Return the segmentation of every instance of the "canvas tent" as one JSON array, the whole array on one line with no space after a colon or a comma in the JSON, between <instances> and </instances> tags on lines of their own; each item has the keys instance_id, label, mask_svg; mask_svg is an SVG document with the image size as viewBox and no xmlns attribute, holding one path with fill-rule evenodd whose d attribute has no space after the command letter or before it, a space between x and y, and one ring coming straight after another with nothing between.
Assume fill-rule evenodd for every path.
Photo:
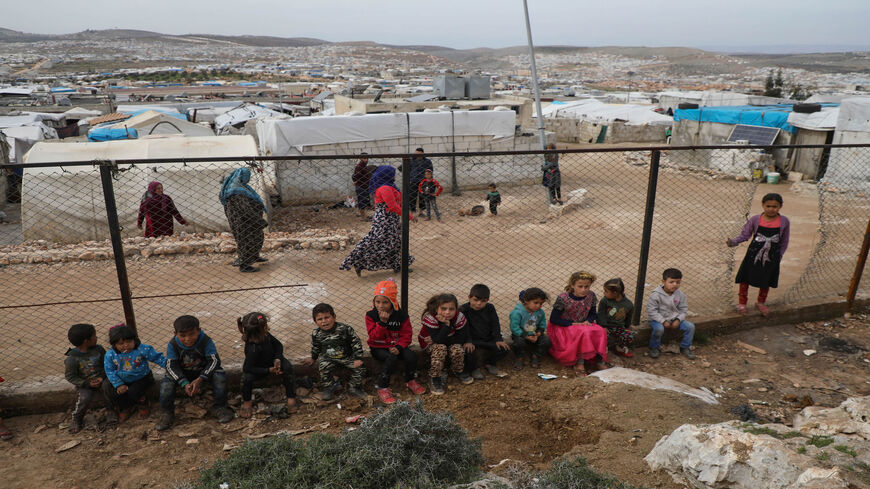
<instances>
[{"instance_id":1,"label":"canvas tent","mask_svg":"<svg viewBox=\"0 0 870 489\"><path fill-rule=\"evenodd\" d=\"M867 161L869 155L867 148L837 148L831 150L827 169L823 180L835 183L839 186L857 186L863 188L870 188L870 165ZM845 99L841 102L832 144L862 144L870 143L870 97L853 97Z\"/></svg>"},{"instance_id":2,"label":"canvas tent","mask_svg":"<svg viewBox=\"0 0 870 489\"><path fill-rule=\"evenodd\" d=\"M214 136L214 132L207 126L186 121L169 115L165 113L149 110L128 119L101 127L117 128L136 129L141 137L153 134L162 135L181 135L193 137L200 136Z\"/></svg>"},{"instance_id":3,"label":"canvas tent","mask_svg":"<svg viewBox=\"0 0 870 489\"><path fill-rule=\"evenodd\" d=\"M555 102L549 105L547 111L542 111L544 117L580 119L598 123L611 123L617 121L623 122L627 125L657 125L670 126L673 121L671 117L659 114L653 111L651 106L646 106L631 104L606 104L594 99L587 99L563 104Z\"/></svg>"},{"instance_id":4,"label":"canvas tent","mask_svg":"<svg viewBox=\"0 0 870 489\"><path fill-rule=\"evenodd\" d=\"M99 170L92 166L66 167L25 168L22 195L22 232L25 239L44 239L62 242L78 242L86 240L103 240L109 237ZM245 165L244 161L194 164L175 163L146 166L119 165L123 170L114 181L114 190L123 236L134 236L143 233L135 226L140 201L149 181L161 181L168 196L172 196L178 209L190 225L181 229L192 232L220 232L229 230L225 215L218 196L222 179L234 169ZM92 143L37 143L26 155L25 164L74 161L225 156L257 156L256 144L251 136L226 136L222 137L171 137ZM254 171L251 184L260 194L264 202L269 203L260 173Z\"/></svg>"},{"instance_id":5,"label":"canvas tent","mask_svg":"<svg viewBox=\"0 0 870 489\"><path fill-rule=\"evenodd\" d=\"M9 159L11 163L21 163L25 152L35 143L47 139L57 139L58 137L56 130L45 125L37 115L29 115L0 117L0 133L6 136L10 149Z\"/></svg>"},{"instance_id":6,"label":"canvas tent","mask_svg":"<svg viewBox=\"0 0 870 489\"><path fill-rule=\"evenodd\" d=\"M254 119L258 120L268 118L287 118L288 116L282 113L253 104L244 104L218 115L214 118L215 130L218 134L229 134L233 128L240 128L248 121Z\"/></svg>"}]
</instances>

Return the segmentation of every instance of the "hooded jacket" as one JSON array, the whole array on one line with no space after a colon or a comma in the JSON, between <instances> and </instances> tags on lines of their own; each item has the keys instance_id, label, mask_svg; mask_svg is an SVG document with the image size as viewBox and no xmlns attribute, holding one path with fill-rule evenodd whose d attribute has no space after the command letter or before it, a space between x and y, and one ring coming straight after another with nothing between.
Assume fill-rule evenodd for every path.
<instances>
[{"instance_id":1,"label":"hooded jacket","mask_svg":"<svg viewBox=\"0 0 870 489\"><path fill-rule=\"evenodd\" d=\"M649 320L661 323L675 319L682 321L686 319L688 308L686 295L678 289L672 294L667 294L661 284L651 294L647 304L647 309Z\"/></svg>"},{"instance_id":2,"label":"hooded jacket","mask_svg":"<svg viewBox=\"0 0 870 489\"><path fill-rule=\"evenodd\" d=\"M208 381L214 372L220 368L220 360L213 340L201 330L196 342L192 347L185 347L175 335L168 344L166 353L167 365L166 370L168 376L183 387L188 383L188 379L195 374Z\"/></svg>"},{"instance_id":3,"label":"hooded jacket","mask_svg":"<svg viewBox=\"0 0 870 489\"><path fill-rule=\"evenodd\" d=\"M531 336L538 332L542 333L546 332L546 315L542 309L534 312L530 313L521 302L518 302L509 316L511 333L516 336L522 337Z\"/></svg>"},{"instance_id":4,"label":"hooded jacket","mask_svg":"<svg viewBox=\"0 0 870 489\"><path fill-rule=\"evenodd\" d=\"M389 348L396 347L407 348L412 341L413 331L409 317L404 311L394 310L386 322L381 321L380 316L376 308L366 312L365 319L365 323L368 335L367 345L371 348Z\"/></svg>"}]
</instances>

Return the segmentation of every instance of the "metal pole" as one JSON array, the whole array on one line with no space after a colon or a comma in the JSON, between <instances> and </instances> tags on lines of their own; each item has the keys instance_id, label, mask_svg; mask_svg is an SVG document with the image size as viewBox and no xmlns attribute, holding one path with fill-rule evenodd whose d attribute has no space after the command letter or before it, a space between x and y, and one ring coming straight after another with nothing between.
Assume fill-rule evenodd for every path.
<instances>
[{"instance_id":1,"label":"metal pole","mask_svg":"<svg viewBox=\"0 0 870 489\"><path fill-rule=\"evenodd\" d=\"M527 0L523 0L523 4L525 20L531 63L530 62L537 116L537 123L539 131L540 141L542 150L546 150L546 140L540 98L540 91L538 81L534 49L531 31L527 4ZM545 157L547 155L541 155Z\"/></svg>"},{"instance_id":2,"label":"metal pole","mask_svg":"<svg viewBox=\"0 0 870 489\"><path fill-rule=\"evenodd\" d=\"M132 302L132 296L127 273L124 252L120 233L121 229L119 222L112 180L112 170L115 166L115 161L102 162L100 166L100 172L109 229L120 290L125 319L125 323L136 332L136 325Z\"/></svg>"},{"instance_id":3,"label":"metal pole","mask_svg":"<svg viewBox=\"0 0 870 489\"><path fill-rule=\"evenodd\" d=\"M451 115L451 138L452 148L451 165L452 195L456 196L460 195L458 183L457 181L455 147L455 127L454 112L452 107L450 111Z\"/></svg>"},{"instance_id":4,"label":"metal pole","mask_svg":"<svg viewBox=\"0 0 870 489\"><path fill-rule=\"evenodd\" d=\"M847 311L851 312L852 308L866 263L868 255L868 251L870 251L870 220L869 218L863 241L861 250L858 257L855 270L852 277L847 297Z\"/></svg>"},{"instance_id":5,"label":"metal pole","mask_svg":"<svg viewBox=\"0 0 870 489\"><path fill-rule=\"evenodd\" d=\"M411 183L410 174L411 170L410 165L410 157L402 159L402 214L401 219L402 225L401 248L401 307L403 311L408 311L408 295L409 285L408 281L409 273L409 237L410 233L409 226L410 222L409 215L410 200L409 191Z\"/></svg>"},{"instance_id":6,"label":"metal pole","mask_svg":"<svg viewBox=\"0 0 870 489\"><path fill-rule=\"evenodd\" d=\"M635 306L633 311L632 324L637 325L639 324L645 289L644 287L646 278L648 262L654 211L656 196L657 182L660 160L660 150L653 150L651 156L645 213L644 220L637 279L634 302Z\"/></svg>"}]
</instances>

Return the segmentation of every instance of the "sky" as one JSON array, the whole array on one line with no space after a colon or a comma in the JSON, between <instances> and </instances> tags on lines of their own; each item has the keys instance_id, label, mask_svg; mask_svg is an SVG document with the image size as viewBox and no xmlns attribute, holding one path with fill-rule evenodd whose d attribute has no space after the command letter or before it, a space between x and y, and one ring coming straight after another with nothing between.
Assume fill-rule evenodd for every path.
<instances>
[{"instance_id":1,"label":"sky","mask_svg":"<svg viewBox=\"0 0 870 489\"><path fill-rule=\"evenodd\" d=\"M326 0L150 0L142 2L95 0L78 3L65 3L54 0L4 1L1 27L32 33L57 34L108 28L140 29L170 34L205 33L235 35L267 35L283 37L311 37L332 41L373 41L389 44L425 44L461 48L518 46L526 43L522 0ZM528 0L535 45L620 46L679 46L732 49L742 46L850 46L870 48L870 30L865 27L870 17L870 0L731 0L724 2L705 0L670 0L663 2L644 0Z\"/></svg>"}]
</instances>

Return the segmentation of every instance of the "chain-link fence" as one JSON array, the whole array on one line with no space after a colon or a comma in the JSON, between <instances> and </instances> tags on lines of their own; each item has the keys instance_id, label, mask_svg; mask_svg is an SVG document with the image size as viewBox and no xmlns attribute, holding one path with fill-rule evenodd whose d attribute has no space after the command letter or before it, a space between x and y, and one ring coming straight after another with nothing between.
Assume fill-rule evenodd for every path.
<instances>
[{"instance_id":1,"label":"chain-link fence","mask_svg":"<svg viewBox=\"0 0 870 489\"><path fill-rule=\"evenodd\" d=\"M21 178L20 199L9 198L0 232L0 369L10 388L38 381L62 381L67 327L80 321L97 325L100 342L107 347L107 327L120 322L135 322L141 340L163 350L173 334L172 320L183 314L194 314L215 342L224 364L232 368L243 361L243 346L235 319L251 311L264 312L290 360L309 355L312 307L321 301L333 304L339 321L351 324L365 341L364 313L371 308L376 282L392 277L409 292L403 298L417 333L427 298L448 291L464 302L473 283L488 284L508 338L508 317L522 288L540 287L555 299L573 271L586 270L599 276L592 290L601 297L601 284L609 278L622 277L629 300L637 296L639 270L646 271L639 295L644 303L666 267L680 267L691 313L701 315L731 310L736 302L735 272L745 248L727 248L725 240L738 235L752 209L759 207L761 194L774 188L786 197L783 213L792 218L792 243L811 251L798 271L784 271L778 301L789 302L838 293L851 277L868 216L867 179L867 148L838 157L841 165L856 168L855 185L848 187L824 179L820 185L759 185L746 175L729 173L710 161L733 158L731 148L565 150L555 153L516 152L437 154L429 158L373 155L361 163L358 157L307 157L129 161L29 165ZM402 203L371 196L387 165L401 170L394 180L416 220L405 227L395 211ZM413 262L408 270L401 270L403 228ZM793 199L818 200L797 215L788 213ZM365 259L339 267L357 246ZM431 163L434 185L423 171ZM115 246L123 247L123 256L115 257ZM870 290L866 276L861 290Z\"/></svg>"}]
</instances>

